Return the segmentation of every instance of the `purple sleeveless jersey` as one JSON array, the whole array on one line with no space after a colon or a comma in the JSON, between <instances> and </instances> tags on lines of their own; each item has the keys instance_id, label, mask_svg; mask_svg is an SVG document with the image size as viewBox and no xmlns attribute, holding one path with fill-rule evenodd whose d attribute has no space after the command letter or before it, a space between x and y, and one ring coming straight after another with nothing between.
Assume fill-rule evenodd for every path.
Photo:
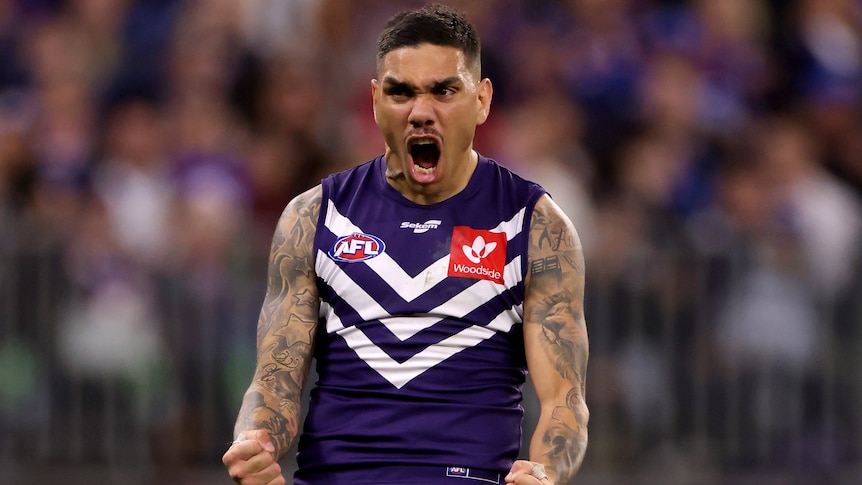
<instances>
[{"instance_id":1,"label":"purple sleeveless jersey","mask_svg":"<svg viewBox=\"0 0 862 485\"><path fill-rule=\"evenodd\" d=\"M386 183L383 157L323 180L323 201L315 239L315 266L322 301L315 353L318 375L299 447L296 484L380 483L500 483L519 452L522 416L521 391L526 369L521 326L529 224L534 204L545 191L483 156L465 190L448 200L430 206L412 203Z\"/></svg>"}]
</instances>

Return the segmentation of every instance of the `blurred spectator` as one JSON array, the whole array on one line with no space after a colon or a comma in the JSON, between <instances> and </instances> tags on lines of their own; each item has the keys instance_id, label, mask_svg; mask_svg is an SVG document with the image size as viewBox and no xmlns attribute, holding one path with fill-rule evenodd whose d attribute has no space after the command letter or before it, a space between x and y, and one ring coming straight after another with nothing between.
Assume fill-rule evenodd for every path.
<instances>
[{"instance_id":1,"label":"blurred spectator","mask_svg":"<svg viewBox=\"0 0 862 485\"><path fill-rule=\"evenodd\" d=\"M165 323L164 332L168 345L173 382L178 386L178 400L163 418L153 445L159 463L175 466L190 462L208 462L217 459L221 451L222 436L229 435L234 395L225 386L226 366L232 362L231 355L254 345L254 326L244 323L255 320L255 312L250 310L252 303L236 282L249 278L251 252L246 248L249 241L250 197L247 179L238 162L218 153L209 153L185 158L176 177L178 197L173 208L169 233L171 251L167 266L155 270L160 310Z\"/></svg>"},{"instance_id":2,"label":"blurred spectator","mask_svg":"<svg viewBox=\"0 0 862 485\"><path fill-rule=\"evenodd\" d=\"M289 2L271 2L264 0L249 0L241 3L241 27L245 42L252 50L266 60L285 55L303 60L307 59L319 50L316 44L320 38L316 29L316 19L317 11L323 2L319 0L296 0Z\"/></svg>"},{"instance_id":3,"label":"blurred spectator","mask_svg":"<svg viewBox=\"0 0 862 485\"><path fill-rule=\"evenodd\" d=\"M862 21L859 3L852 0L801 0L796 3L793 17L795 37L799 43L800 55L795 87L799 95L828 103L857 101L860 94L859 87L862 77Z\"/></svg>"},{"instance_id":4,"label":"blurred spectator","mask_svg":"<svg viewBox=\"0 0 862 485\"><path fill-rule=\"evenodd\" d=\"M859 197L851 191L847 183L838 179L824 169L820 152L805 125L792 118L773 117L763 120L761 128L753 131L753 138L757 146L757 157L770 178L766 181L776 190L776 214L797 236L803 250L805 276L810 282L813 295L828 302L845 291L852 275L852 262L858 258L862 231L862 208Z\"/></svg>"},{"instance_id":5,"label":"blurred spectator","mask_svg":"<svg viewBox=\"0 0 862 485\"><path fill-rule=\"evenodd\" d=\"M860 158L849 155L845 148L858 134L862 96L862 6L852 0L804 1L797 2L792 12L791 20L793 28L788 36L789 51L788 62L792 71L794 102L809 120L809 126L816 134L815 142L821 153L821 162L852 183L858 191L862 191L862 176L859 169Z\"/></svg>"},{"instance_id":6,"label":"blurred spectator","mask_svg":"<svg viewBox=\"0 0 862 485\"><path fill-rule=\"evenodd\" d=\"M705 105L705 82L699 70L685 57L669 52L661 52L650 58L640 81L637 96L642 133L633 137L633 145L651 146L659 151L652 159L656 174L651 168L639 167L637 160L627 160L628 156L637 156L637 152L621 153L621 161L625 166L619 167L619 175L624 176L631 169L640 172L622 182L637 185L639 180L660 179L656 181L666 187L654 187L662 191L654 202L684 218L708 202L710 195L710 183L714 162L711 151L711 141L707 136L704 112L709 108ZM638 143L639 138L647 143Z\"/></svg>"},{"instance_id":7,"label":"blurred spectator","mask_svg":"<svg viewBox=\"0 0 862 485\"><path fill-rule=\"evenodd\" d=\"M56 330L57 376L54 399L57 399L55 413L58 422L63 423L62 432L71 457L104 462L114 459L128 459L136 454L135 441L124 441L126 433L136 433L139 440L143 438L143 431L151 418L152 404L165 397L149 387L149 380L165 351L153 293L144 275L137 271L129 254L124 251L114 236L105 207L94 197L86 201L76 222L76 233L66 243L65 268L71 279L71 291L66 292ZM92 433L79 436L75 427L87 422ZM125 433L117 426L111 426L104 416L112 416L124 425Z\"/></svg>"},{"instance_id":8,"label":"blurred spectator","mask_svg":"<svg viewBox=\"0 0 862 485\"><path fill-rule=\"evenodd\" d=\"M94 167L95 191L107 210L111 229L118 242L129 256L149 270L163 265L169 250L169 222L175 193L175 189L166 149L166 135L160 109L154 100L136 96L118 100L112 103L106 115L104 138L100 162Z\"/></svg>"},{"instance_id":9,"label":"blurred spectator","mask_svg":"<svg viewBox=\"0 0 862 485\"><path fill-rule=\"evenodd\" d=\"M552 92L522 99L502 114L504 126L499 127L496 135L501 141L498 159L513 166L518 173L543 185L575 224L587 255L593 249L592 238L595 233L592 195L593 162L583 145L583 116L576 106L567 102L567 98L559 93Z\"/></svg>"},{"instance_id":10,"label":"blurred spectator","mask_svg":"<svg viewBox=\"0 0 862 485\"><path fill-rule=\"evenodd\" d=\"M815 294L809 291L811 284L805 263L804 245L798 233L782 214L780 188L773 168L756 156L750 169L739 167L727 171L720 185L720 202L730 222L723 229L732 233L723 248L728 279L716 291L714 302L715 322L714 332L715 364L712 377L717 393L729 388L745 398L729 399L717 404L713 427L717 439L736 449L735 464L745 466L756 460L765 466L791 466L794 450L789 445L793 432L803 432L793 427L802 419L804 397L800 392L802 384L812 373L824 347Z\"/></svg>"},{"instance_id":11,"label":"blurred spectator","mask_svg":"<svg viewBox=\"0 0 862 485\"><path fill-rule=\"evenodd\" d=\"M563 2L571 25L565 25L562 31L558 33L560 37L555 54L565 72L569 90L574 102L581 104L586 114L585 122L586 132L585 141L589 150L599 160L603 162L609 159L621 135L624 136L633 121L632 116L636 110L635 91L646 52L641 37L637 18L632 15L636 2L629 0L615 0L607 2L591 0L567 0ZM610 177L606 172L602 171L599 176Z\"/></svg>"}]
</instances>

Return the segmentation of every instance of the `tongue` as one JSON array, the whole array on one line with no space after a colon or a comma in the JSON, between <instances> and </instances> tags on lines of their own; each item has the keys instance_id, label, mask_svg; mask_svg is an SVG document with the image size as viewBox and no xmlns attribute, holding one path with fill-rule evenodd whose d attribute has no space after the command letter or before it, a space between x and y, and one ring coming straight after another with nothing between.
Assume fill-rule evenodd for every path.
<instances>
[{"instance_id":1,"label":"tongue","mask_svg":"<svg viewBox=\"0 0 862 485\"><path fill-rule=\"evenodd\" d=\"M420 167L427 169L436 166L438 159L438 154L436 146L432 145L418 145L413 147L412 152L414 163Z\"/></svg>"}]
</instances>

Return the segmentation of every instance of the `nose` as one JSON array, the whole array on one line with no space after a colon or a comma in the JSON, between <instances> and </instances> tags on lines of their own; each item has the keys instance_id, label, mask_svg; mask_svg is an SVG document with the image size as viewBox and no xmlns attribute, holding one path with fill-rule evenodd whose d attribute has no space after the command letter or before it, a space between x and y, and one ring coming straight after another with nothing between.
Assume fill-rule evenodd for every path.
<instances>
[{"instance_id":1,"label":"nose","mask_svg":"<svg viewBox=\"0 0 862 485\"><path fill-rule=\"evenodd\" d=\"M417 96L413 103L408 119L408 122L415 128L434 125L435 120L435 114L433 106L433 100L426 96Z\"/></svg>"}]
</instances>

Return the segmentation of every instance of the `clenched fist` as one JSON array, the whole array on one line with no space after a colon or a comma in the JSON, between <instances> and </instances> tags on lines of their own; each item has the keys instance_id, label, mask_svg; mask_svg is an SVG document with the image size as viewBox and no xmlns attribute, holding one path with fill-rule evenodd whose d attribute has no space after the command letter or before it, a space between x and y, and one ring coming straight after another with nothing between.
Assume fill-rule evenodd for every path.
<instances>
[{"instance_id":1,"label":"clenched fist","mask_svg":"<svg viewBox=\"0 0 862 485\"><path fill-rule=\"evenodd\" d=\"M516 460L513 464L508 475L504 478L507 485L554 485L552 480L545 473L543 465L534 462L523 460Z\"/></svg>"},{"instance_id":2,"label":"clenched fist","mask_svg":"<svg viewBox=\"0 0 862 485\"><path fill-rule=\"evenodd\" d=\"M239 485L285 485L286 481L281 473L281 468L275 457L275 448L270 440L269 435L264 429L242 432L223 456L223 462L233 480Z\"/></svg>"}]
</instances>

